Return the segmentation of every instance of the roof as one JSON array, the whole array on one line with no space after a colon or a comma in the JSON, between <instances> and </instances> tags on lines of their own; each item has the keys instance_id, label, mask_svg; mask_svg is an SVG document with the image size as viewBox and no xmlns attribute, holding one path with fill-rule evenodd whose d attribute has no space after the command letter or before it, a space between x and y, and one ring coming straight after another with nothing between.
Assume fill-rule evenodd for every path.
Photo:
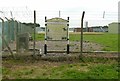
<instances>
[{"instance_id":1,"label":"roof","mask_svg":"<svg viewBox=\"0 0 120 81\"><path fill-rule=\"evenodd\" d=\"M48 19L47 22L65 22L69 21L58 17L54 17L56 18Z\"/></svg>"},{"instance_id":2,"label":"roof","mask_svg":"<svg viewBox=\"0 0 120 81\"><path fill-rule=\"evenodd\" d=\"M113 24L118 24L119 23L120 25L120 22L113 22L108 25Z\"/></svg>"}]
</instances>

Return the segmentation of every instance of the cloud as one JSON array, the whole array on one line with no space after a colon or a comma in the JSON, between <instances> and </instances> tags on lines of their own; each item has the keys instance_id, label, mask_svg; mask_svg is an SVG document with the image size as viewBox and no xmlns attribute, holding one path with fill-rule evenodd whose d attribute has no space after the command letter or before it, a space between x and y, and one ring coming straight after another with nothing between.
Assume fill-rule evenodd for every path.
<instances>
[{"instance_id":1,"label":"cloud","mask_svg":"<svg viewBox=\"0 0 120 81\"><path fill-rule=\"evenodd\" d=\"M105 11L106 12L104 22L105 22L104 24L108 24L110 22L115 21L117 17L116 15L118 8L118 1L120 0L1 0L0 2L0 6L1 10L8 11L6 14L7 15L10 11L16 11L12 13L16 18L17 19L23 21L33 21L33 10L36 10L37 12L37 22L38 22L44 25L44 17L47 16L49 18L55 17L57 16L58 18L58 12L60 9L61 13L61 17L66 19L69 15L70 16L70 20L71 26L79 26L80 22L81 15L83 10L85 10L86 11L85 16L85 21L89 21L89 25L95 25L100 23L98 22L102 22L99 24L103 24L102 20L103 15L103 11Z\"/></svg>"}]
</instances>

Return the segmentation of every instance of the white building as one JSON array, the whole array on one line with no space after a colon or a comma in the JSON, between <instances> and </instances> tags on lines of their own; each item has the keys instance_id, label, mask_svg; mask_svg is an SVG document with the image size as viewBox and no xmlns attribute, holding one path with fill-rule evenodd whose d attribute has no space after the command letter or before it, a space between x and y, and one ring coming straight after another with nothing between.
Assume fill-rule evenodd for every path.
<instances>
[{"instance_id":1,"label":"white building","mask_svg":"<svg viewBox=\"0 0 120 81\"><path fill-rule=\"evenodd\" d=\"M108 26L108 31L109 33L118 33L119 30L118 30L118 27L120 26L120 23L119 24L117 22L111 23L109 24L109 26ZM119 29L120 29L120 28Z\"/></svg>"}]
</instances>

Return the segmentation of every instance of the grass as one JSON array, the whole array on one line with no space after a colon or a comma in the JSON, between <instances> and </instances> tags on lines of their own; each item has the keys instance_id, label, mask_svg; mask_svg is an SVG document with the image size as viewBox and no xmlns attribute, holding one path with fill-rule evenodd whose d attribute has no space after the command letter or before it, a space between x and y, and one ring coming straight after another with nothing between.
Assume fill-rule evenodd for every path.
<instances>
[{"instance_id":1,"label":"grass","mask_svg":"<svg viewBox=\"0 0 120 81\"><path fill-rule=\"evenodd\" d=\"M72 70L72 67L66 67L70 69L62 72L64 74L60 74L63 75L62 78L67 79L65 78L72 79L114 79L118 78L118 74L116 70L117 70L115 66L113 68L112 66L114 65L107 65L97 64L97 66L88 66L90 65L86 66L79 66L78 65L75 67L82 67L78 69L74 69L74 67ZM88 67L86 68L84 67ZM80 69L82 70L79 70ZM87 70L88 69L88 72Z\"/></svg>"},{"instance_id":2,"label":"grass","mask_svg":"<svg viewBox=\"0 0 120 81\"><path fill-rule=\"evenodd\" d=\"M84 41L88 41L97 43L103 46L104 48L103 47L102 51L118 51L118 35L117 34L103 33L96 33L98 34L92 33L93 34L86 33L85 35L84 33L83 39ZM70 41L80 41L80 34L76 33L70 33ZM40 40L38 41L44 40L44 33L40 34L36 34L36 40Z\"/></svg>"},{"instance_id":3,"label":"grass","mask_svg":"<svg viewBox=\"0 0 120 81\"><path fill-rule=\"evenodd\" d=\"M41 40L39 41L44 40L44 35L45 37L44 33L40 34L36 34L36 40Z\"/></svg>"},{"instance_id":4,"label":"grass","mask_svg":"<svg viewBox=\"0 0 120 81\"><path fill-rule=\"evenodd\" d=\"M36 61L36 60L29 61L31 60L12 60L14 59L3 60L3 65L2 69L3 79L118 79L118 72L119 72L118 68L118 64L117 60L113 59L105 58L96 58L86 57L88 58L83 58L81 59L85 61L84 62L80 60L79 62L52 62L40 60ZM87 41L94 42L103 45L105 48L102 50L113 51L117 51L118 47L117 45L118 43L117 34L111 34L107 33L101 34L90 34L86 33L88 34L84 34L84 40ZM80 36L77 32L76 34L72 33L71 35L70 33L70 41L80 41ZM44 34L36 34L36 40L41 41L45 40L44 39Z\"/></svg>"},{"instance_id":5,"label":"grass","mask_svg":"<svg viewBox=\"0 0 120 81\"><path fill-rule=\"evenodd\" d=\"M87 40L93 42L98 43L104 46L103 52L104 51L118 51L118 35L116 34L112 34L106 33L102 35L86 35L84 36L84 40Z\"/></svg>"},{"instance_id":6,"label":"grass","mask_svg":"<svg viewBox=\"0 0 120 81\"><path fill-rule=\"evenodd\" d=\"M88 62L88 61L84 63L83 62L71 63L70 64L66 63L62 63L60 64L58 63L60 62L56 63L60 65L55 66L56 65L52 62L48 62L47 64L38 65L41 63L38 62L37 64L36 62L31 64L32 63L27 63L28 65L25 64L25 62L21 62L20 60L19 64L17 64L18 62L16 64L16 61L7 61L7 63L12 65L10 69L10 66L8 67L3 66L3 78L6 79L4 78L15 79L118 79L118 64L116 60L108 60L110 61L104 60L104 63L101 63L100 61L96 63L94 59L94 63L93 61ZM103 61L102 59L101 61ZM50 64L52 65L49 65Z\"/></svg>"}]
</instances>

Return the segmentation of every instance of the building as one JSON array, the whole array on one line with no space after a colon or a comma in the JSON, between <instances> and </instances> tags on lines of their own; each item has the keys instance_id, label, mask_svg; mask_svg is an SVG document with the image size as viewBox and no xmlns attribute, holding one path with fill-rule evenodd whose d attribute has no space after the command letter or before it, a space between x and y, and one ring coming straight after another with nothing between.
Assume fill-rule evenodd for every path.
<instances>
[{"instance_id":1,"label":"building","mask_svg":"<svg viewBox=\"0 0 120 81\"><path fill-rule=\"evenodd\" d=\"M88 27L87 30L89 32L108 32L108 26L96 26L92 27ZM75 27L73 28L69 28L69 32L81 32L81 28L79 27ZM40 33L45 32L45 27L37 27L36 29L36 33ZM83 28L83 32L86 32L86 28Z\"/></svg>"},{"instance_id":2,"label":"building","mask_svg":"<svg viewBox=\"0 0 120 81\"><path fill-rule=\"evenodd\" d=\"M74 28L74 32L81 32L81 28Z\"/></svg>"},{"instance_id":3,"label":"building","mask_svg":"<svg viewBox=\"0 0 120 81\"><path fill-rule=\"evenodd\" d=\"M89 27L93 29L90 31L95 32L108 32L108 26L97 26L93 27Z\"/></svg>"},{"instance_id":4,"label":"building","mask_svg":"<svg viewBox=\"0 0 120 81\"><path fill-rule=\"evenodd\" d=\"M86 32L88 32L88 21L86 21L85 24Z\"/></svg>"},{"instance_id":5,"label":"building","mask_svg":"<svg viewBox=\"0 0 120 81\"><path fill-rule=\"evenodd\" d=\"M36 33L40 33L45 32L45 27L36 27Z\"/></svg>"},{"instance_id":6,"label":"building","mask_svg":"<svg viewBox=\"0 0 120 81\"><path fill-rule=\"evenodd\" d=\"M114 23L110 23L108 28L108 32L111 33L118 33L118 27L119 27L117 22L112 22ZM120 26L120 23L119 24Z\"/></svg>"},{"instance_id":7,"label":"building","mask_svg":"<svg viewBox=\"0 0 120 81\"><path fill-rule=\"evenodd\" d=\"M108 32L108 26L95 26L93 27L87 27L87 32ZM81 28L79 27L75 28L74 27L74 32L81 32ZM86 32L86 28L83 28L83 32Z\"/></svg>"},{"instance_id":8,"label":"building","mask_svg":"<svg viewBox=\"0 0 120 81\"><path fill-rule=\"evenodd\" d=\"M69 28L69 32L74 32L74 28Z\"/></svg>"},{"instance_id":9,"label":"building","mask_svg":"<svg viewBox=\"0 0 120 81\"><path fill-rule=\"evenodd\" d=\"M76 27L75 29L74 27L74 32L81 32L81 28L80 27ZM83 32L87 31L86 30L86 28L83 28Z\"/></svg>"},{"instance_id":10,"label":"building","mask_svg":"<svg viewBox=\"0 0 120 81\"><path fill-rule=\"evenodd\" d=\"M105 31L103 32L108 32L108 26L104 26L101 28Z\"/></svg>"}]
</instances>

